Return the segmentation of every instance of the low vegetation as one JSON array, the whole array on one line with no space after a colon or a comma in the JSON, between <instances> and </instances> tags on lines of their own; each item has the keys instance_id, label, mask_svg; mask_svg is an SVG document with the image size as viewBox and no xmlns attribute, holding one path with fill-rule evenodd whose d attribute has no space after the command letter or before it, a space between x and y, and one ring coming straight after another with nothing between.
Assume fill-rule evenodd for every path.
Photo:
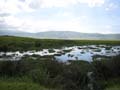
<instances>
[{"instance_id":1,"label":"low vegetation","mask_svg":"<svg viewBox=\"0 0 120 90\"><path fill-rule=\"evenodd\" d=\"M110 45L120 45L120 41L111 40L105 41L107 40L66 40L50 39L38 39L28 38L22 37L6 36L0 36L0 51L15 51L19 50L20 51L35 50L40 50L44 48L59 48L67 46L72 46L85 45L89 45L91 44L94 45L92 44L97 45L101 44Z\"/></svg>"},{"instance_id":2,"label":"low vegetation","mask_svg":"<svg viewBox=\"0 0 120 90\"><path fill-rule=\"evenodd\" d=\"M51 57L42 59L40 57L36 56L37 59L30 58L28 57L27 56L18 61L7 61L1 60L0 63L0 90L120 90L120 55L117 56L109 59L110 60L103 59L100 61L94 60L93 62L81 61L75 60L77 61L69 61L65 63L56 61L57 60L51 59ZM44 48L51 48L55 47L56 48L61 46L72 45L95 44L105 44L116 45L120 45L120 41L88 41L90 40L82 41L76 40L78 41L70 40L53 40L33 39L29 38L11 37L0 37L0 50L6 52L4 51L25 50L34 49L38 50Z\"/></svg>"},{"instance_id":3,"label":"low vegetation","mask_svg":"<svg viewBox=\"0 0 120 90\"><path fill-rule=\"evenodd\" d=\"M119 61L120 56L117 56L112 59L108 60L96 61L94 61L91 63L84 61L70 61L66 63L59 62L55 60L48 59L44 60L40 60L39 57L37 60L33 60L29 58L25 58L19 61L0 61L0 88L4 88L1 90L33 90L34 88L37 90L49 90L47 89L56 90L91 90L89 86L89 84L92 84L93 86L93 90L104 90L104 89L108 90L112 90L112 88L119 88L119 86L120 84L115 84L120 82L116 80L116 81L113 79L119 79L120 73L120 59ZM89 76L88 78L88 73L89 73L91 72L93 73L91 77L92 78L92 82L91 80ZM118 90L120 89L115 89Z\"/></svg>"}]
</instances>

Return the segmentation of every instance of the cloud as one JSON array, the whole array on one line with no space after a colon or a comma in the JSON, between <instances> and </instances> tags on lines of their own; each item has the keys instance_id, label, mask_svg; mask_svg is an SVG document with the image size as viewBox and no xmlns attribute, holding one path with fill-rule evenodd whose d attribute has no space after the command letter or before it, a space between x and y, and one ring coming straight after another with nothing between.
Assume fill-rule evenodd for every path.
<instances>
[{"instance_id":1,"label":"cloud","mask_svg":"<svg viewBox=\"0 0 120 90\"><path fill-rule=\"evenodd\" d=\"M94 24L90 23L86 23L84 19L88 18L86 16L82 16L78 18L64 19L59 20L55 20L51 19L53 20L46 18L48 19L40 19L36 20L31 18L32 19L28 18L20 18L13 16L7 16L9 17L4 17L5 19L3 23L2 21L0 22L4 24L1 24L3 28L5 27L6 29L6 26L13 27L17 30L29 32L33 32L36 33L34 32L48 31L52 30L57 31L76 31L80 32L93 33L103 33L101 32L107 33L111 33L115 31L112 29L117 29L115 28L114 28L110 25L112 24L101 25L97 25L95 26ZM116 27L115 25L114 27ZM66 17L66 14L65 15Z\"/></svg>"},{"instance_id":2,"label":"cloud","mask_svg":"<svg viewBox=\"0 0 120 90\"><path fill-rule=\"evenodd\" d=\"M29 12L35 10L33 9L41 8L45 8L60 7L65 7L78 4L80 3L82 4L86 4L91 7L99 6L104 4L105 0L0 0L0 11L3 11L9 13L17 13L21 11L24 11Z\"/></svg>"},{"instance_id":3,"label":"cloud","mask_svg":"<svg viewBox=\"0 0 120 90\"><path fill-rule=\"evenodd\" d=\"M11 15L8 13L0 12L0 17L5 17Z\"/></svg>"},{"instance_id":4,"label":"cloud","mask_svg":"<svg viewBox=\"0 0 120 90\"><path fill-rule=\"evenodd\" d=\"M27 0L20 0L18 1L24 2Z\"/></svg>"},{"instance_id":5,"label":"cloud","mask_svg":"<svg viewBox=\"0 0 120 90\"><path fill-rule=\"evenodd\" d=\"M110 29L114 27L106 26L102 27L101 28L102 24L109 22L105 20L101 21L102 23L91 23L95 21L99 21L98 16L95 16L93 19L92 16L94 13L89 12L89 6L90 8L97 7L101 7L102 5L107 5L102 8L106 8L106 10L110 10L113 8L115 8L115 5L111 3L108 3L106 4L106 0L0 0L0 23L2 26L2 23L12 27L17 27L15 28L22 31L35 32L45 31L52 30L65 30L72 31L89 32L100 32L102 30L108 29L108 31L105 32L107 33ZM77 8L75 8L71 6L81 5L81 7L82 7L82 4L86 6L84 7L88 6L86 9L82 8L84 10L80 11L78 7ZM99 14L104 17L104 11L103 14ZM53 9L53 8L57 8L58 9ZM71 7L73 8L71 11ZM36 11L35 13L33 12ZM31 12L33 13L28 13ZM107 18L109 18L108 16ZM4 24L3 26L5 26ZM49 10L51 11L48 11ZM59 11L56 11L57 10ZM96 14L96 11L95 12ZM77 13L78 12L80 13ZM3 21L5 22L2 22ZM99 31L96 31L97 30Z\"/></svg>"},{"instance_id":6,"label":"cloud","mask_svg":"<svg viewBox=\"0 0 120 90\"><path fill-rule=\"evenodd\" d=\"M105 3L105 0L78 0L78 2L87 4L89 7L101 6L102 5Z\"/></svg>"},{"instance_id":7,"label":"cloud","mask_svg":"<svg viewBox=\"0 0 120 90\"><path fill-rule=\"evenodd\" d=\"M105 0L0 0L0 12L4 13L15 14L26 12L32 12L39 9L40 8L50 8L61 7L59 8L63 7L61 8L71 7L71 5L84 4L86 4L90 7L100 6L104 4Z\"/></svg>"},{"instance_id":8,"label":"cloud","mask_svg":"<svg viewBox=\"0 0 120 90\"><path fill-rule=\"evenodd\" d=\"M118 8L118 5L114 3L110 3L106 6L105 10L108 11L110 11L115 9Z\"/></svg>"},{"instance_id":9,"label":"cloud","mask_svg":"<svg viewBox=\"0 0 120 90\"><path fill-rule=\"evenodd\" d=\"M22 2L19 0L0 0L0 12L6 13L15 14L21 12L25 12L23 11L28 12L29 12L33 10L33 9L28 6L27 3L23 2Z\"/></svg>"},{"instance_id":10,"label":"cloud","mask_svg":"<svg viewBox=\"0 0 120 90\"><path fill-rule=\"evenodd\" d=\"M7 16L9 17L5 17L5 21L7 25L14 27L17 27L18 30L32 32L49 31L47 30L67 30L71 31L76 30L82 30L83 26L82 26L80 21L78 19L66 20L58 20L60 21L45 19L47 20L42 20L41 18L41 20L27 19L29 18L23 19L11 16Z\"/></svg>"},{"instance_id":11,"label":"cloud","mask_svg":"<svg viewBox=\"0 0 120 90\"><path fill-rule=\"evenodd\" d=\"M104 4L105 2L105 0L36 0L32 1L30 5L32 6L30 7L38 6L36 7L46 8L59 7L67 7L72 5L81 4L86 4L90 7L100 6Z\"/></svg>"}]
</instances>

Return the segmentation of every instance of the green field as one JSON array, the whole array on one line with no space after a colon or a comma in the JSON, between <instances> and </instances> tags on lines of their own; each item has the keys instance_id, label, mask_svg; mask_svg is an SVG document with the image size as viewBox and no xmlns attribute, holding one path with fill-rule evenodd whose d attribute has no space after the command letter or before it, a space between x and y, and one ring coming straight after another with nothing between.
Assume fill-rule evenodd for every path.
<instances>
[{"instance_id":1,"label":"green field","mask_svg":"<svg viewBox=\"0 0 120 90\"><path fill-rule=\"evenodd\" d=\"M27 56L18 61L3 61L5 60L0 61L0 90L91 90L90 85L91 83L92 85L93 90L120 90L120 55L118 55L118 56L110 58L109 60L104 59L100 61L86 62L88 61L70 61L67 63L59 62L50 58L51 57L44 59L44 60L39 57L38 56L35 60ZM37 39L20 37L6 36L0 36L0 51L5 51L3 52L11 51L15 51L20 50L18 51L36 50L40 50L44 48L60 48L66 46L88 45L93 44L97 45L101 44L112 45L120 45L120 41L110 41L112 40L107 41L101 40L71 40L43 39ZM89 78L88 76L88 72L93 72Z\"/></svg>"},{"instance_id":2,"label":"green field","mask_svg":"<svg viewBox=\"0 0 120 90\"><path fill-rule=\"evenodd\" d=\"M105 90L120 90L120 78L116 78L114 79L108 80L106 83L107 85Z\"/></svg>"},{"instance_id":3,"label":"green field","mask_svg":"<svg viewBox=\"0 0 120 90\"><path fill-rule=\"evenodd\" d=\"M0 82L0 90L51 90L49 89L48 89L39 85L34 83L31 83L27 82L29 83L21 82L16 82L18 81L14 82L10 82L2 81L4 82Z\"/></svg>"},{"instance_id":4,"label":"green field","mask_svg":"<svg viewBox=\"0 0 120 90\"><path fill-rule=\"evenodd\" d=\"M120 41L106 40L108 41L104 40L68 40L52 39L38 39L28 38L22 37L6 36L0 36L0 51L14 51L19 50L19 51L34 50L39 50L45 48L59 48L67 46L71 46L84 45L92 45L90 44L94 45L92 44L97 45L101 44L110 45L120 45Z\"/></svg>"}]
</instances>

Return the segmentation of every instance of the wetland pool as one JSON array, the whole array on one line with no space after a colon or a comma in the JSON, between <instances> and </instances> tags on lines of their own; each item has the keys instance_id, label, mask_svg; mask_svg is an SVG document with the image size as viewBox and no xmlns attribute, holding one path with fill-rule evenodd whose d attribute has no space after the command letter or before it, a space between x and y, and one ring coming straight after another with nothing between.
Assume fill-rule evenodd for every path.
<instances>
[{"instance_id":1,"label":"wetland pool","mask_svg":"<svg viewBox=\"0 0 120 90\"><path fill-rule=\"evenodd\" d=\"M45 57L49 56L47 57L51 56L56 60L63 62L67 62L69 60L82 60L91 62L93 60L100 60L104 58L110 58L116 56L120 54L120 46L116 46L102 45L84 45L82 46L77 46L67 47L63 47L59 49L44 49L40 51L36 51L34 50L30 51L26 51L20 52L21 51L11 52L0 52L0 60L21 60L22 57L27 56L31 56L31 57L36 55L42 57L47 56Z\"/></svg>"}]
</instances>

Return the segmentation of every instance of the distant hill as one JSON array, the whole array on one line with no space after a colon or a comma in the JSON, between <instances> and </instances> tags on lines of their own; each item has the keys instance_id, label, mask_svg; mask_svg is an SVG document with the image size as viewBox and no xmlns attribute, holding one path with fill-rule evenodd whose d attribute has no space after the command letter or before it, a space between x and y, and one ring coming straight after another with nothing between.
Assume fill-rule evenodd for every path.
<instances>
[{"instance_id":1,"label":"distant hill","mask_svg":"<svg viewBox=\"0 0 120 90\"><path fill-rule=\"evenodd\" d=\"M32 33L23 32L14 30L0 30L0 35L4 35L17 36L27 37L42 38L46 38L50 39L48 38L53 39L88 39L103 40L120 40L120 34L106 34L92 33L83 33L71 31L48 31L44 32Z\"/></svg>"},{"instance_id":2,"label":"distant hill","mask_svg":"<svg viewBox=\"0 0 120 90\"><path fill-rule=\"evenodd\" d=\"M4 35L17 36L23 36L28 37L34 34L31 33L23 32L22 31L10 30L0 30L0 35Z\"/></svg>"}]
</instances>

